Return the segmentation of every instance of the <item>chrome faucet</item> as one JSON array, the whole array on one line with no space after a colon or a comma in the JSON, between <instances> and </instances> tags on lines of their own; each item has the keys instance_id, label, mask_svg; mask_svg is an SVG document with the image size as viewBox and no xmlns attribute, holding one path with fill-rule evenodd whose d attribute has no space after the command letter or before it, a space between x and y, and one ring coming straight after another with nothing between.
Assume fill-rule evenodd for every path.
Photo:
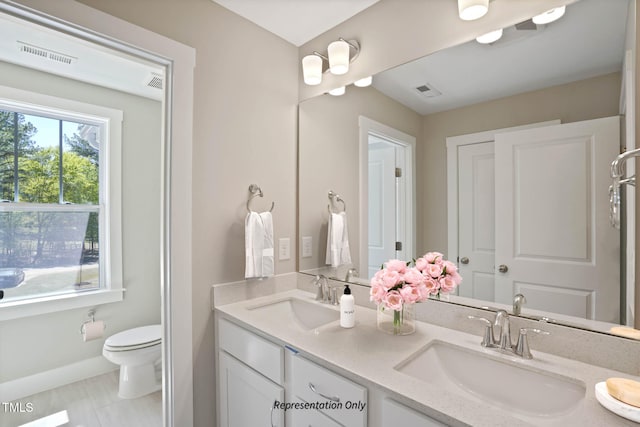
<instances>
[{"instance_id":1,"label":"chrome faucet","mask_svg":"<svg viewBox=\"0 0 640 427\"><path fill-rule=\"evenodd\" d=\"M329 303L335 305L339 304L338 290L338 286L331 287L327 277L321 274L315 276L311 283L317 286L317 290L315 299L324 303Z\"/></svg>"},{"instance_id":2,"label":"chrome faucet","mask_svg":"<svg viewBox=\"0 0 640 427\"><path fill-rule=\"evenodd\" d=\"M519 316L521 314L522 306L522 305L526 303L526 299L524 295L520 293L519 293L514 296L513 305L513 315Z\"/></svg>"},{"instance_id":3,"label":"chrome faucet","mask_svg":"<svg viewBox=\"0 0 640 427\"><path fill-rule=\"evenodd\" d=\"M497 339L494 337L495 341L499 343L499 348L503 350L512 350L513 346L511 341L510 328L510 322L508 313L504 310L498 310L496 313L496 317L494 323L494 334L496 333L495 328L498 327L500 328L499 335Z\"/></svg>"},{"instance_id":4,"label":"chrome faucet","mask_svg":"<svg viewBox=\"0 0 640 427\"><path fill-rule=\"evenodd\" d=\"M353 268L350 268L347 272L346 274L345 281L348 282L354 277L358 277L358 274L357 269Z\"/></svg>"},{"instance_id":5,"label":"chrome faucet","mask_svg":"<svg viewBox=\"0 0 640 427\"><path fill-rule=\"evenodd\" d=\"M531 359L532 355L529 348L527 332L532 332L544 335L549 335L549 332L535 328L521 328L518 339L517 344L513 345L511 340L510 327L510 320L508 314L505 310L497 310L494 322L484 317L468 316L469 319L480 321L485 324L485 331L481 344L483 347L500 349L502 351L512 353L525 359Z\"/></svg>"}]
</instances>

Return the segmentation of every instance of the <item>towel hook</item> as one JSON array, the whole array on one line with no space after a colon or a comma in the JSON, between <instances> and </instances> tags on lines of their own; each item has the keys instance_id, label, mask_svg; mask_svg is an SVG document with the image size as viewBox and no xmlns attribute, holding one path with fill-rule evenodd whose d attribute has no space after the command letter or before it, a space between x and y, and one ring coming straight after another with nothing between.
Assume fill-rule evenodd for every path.
<instances>
[{"instance_id":1,"label":"towel hook","mask_svg":"<svg viewBox=\"0 0 640 427\"><path fill-rule=\"evenodd\" d=\"M338 202L342 203L343 207L342 211L346 213L346 204L342 198L336 193L334 191L330 190L328 193L328 197L330 201L328 205L328 210L330 214L333 213L340 213L338 212L333 212L331 208L331 204L335 202Z\"/></svg>"},{"instance_id":2,"label":"towel hook","mask_svg":"<svg viewBox=\"0 0 640 427\"><path fill-rule=\"evenodd\" d=\"M263 197L263 193L261 189L258 185L252 183L249 187L249 191L251 195L247 201L246 206L248 212L253 212L250 208L250 201L254 198L260 196L258 197ZM272 202L271 207L268 212L272 212L274 208L276 202Z\"/></svg>"}]
</instances>

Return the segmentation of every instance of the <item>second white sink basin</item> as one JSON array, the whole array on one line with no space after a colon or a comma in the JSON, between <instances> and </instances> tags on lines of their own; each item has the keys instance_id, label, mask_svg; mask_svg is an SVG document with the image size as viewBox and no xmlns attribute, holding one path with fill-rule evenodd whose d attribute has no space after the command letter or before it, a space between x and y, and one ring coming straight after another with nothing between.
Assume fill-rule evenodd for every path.
<instances>
[{"instance_id":1,"label":"second white sink basin","mask_svg":"<svg viewBox=\"0 0 640 427\"><path fill-rule=\"evenodd\" d=\"M261 314L265 314L272 318L277 319L283 322L291 322L306 330L314 329L339 319L339 311L329 306L293 297L247 308L250 310L259 310Z\"/></svg>"},{"instance_id":2,"label":"second white sink basin","mask_svg":"<svg viewBox=\"0 0 640 427\"><path fill-rule=\"evenodd\" d=\"M473 398L514 412L537 417L556 417L572 411L585 397L586 388L583 382L526 366L503 357L498 352L494 355L483 351L476 351L435 340L427 347L416 353L400 364L395 369L455 394Z\"/></svg>"}]
</instances>

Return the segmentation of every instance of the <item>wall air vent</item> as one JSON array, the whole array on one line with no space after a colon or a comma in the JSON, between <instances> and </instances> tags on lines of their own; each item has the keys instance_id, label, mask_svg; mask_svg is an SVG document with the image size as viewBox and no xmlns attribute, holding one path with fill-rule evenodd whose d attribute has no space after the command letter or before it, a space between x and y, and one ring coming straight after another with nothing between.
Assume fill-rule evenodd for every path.
<instances>
[{"instance_id":1,"label":"wall air vent","mask_svg":"<svg viewBox=\"0 0 640 427\"><path fill-rule=\"evenodd\" d=\"M431 84L425 84L420 86L416 87L416 89L420 95L427 97L435 97L441 95L441 92L434 88Z\"/></svg>"},{"instance_id":2,"label":"wall air vent","mask_svg":"<svg viewBox=\"0 0 640 427\"><path fill-rule=\"evenodd\" d=\"M163 76L159 74L155 73L150 73L146 81L146 85L149 87L155 88L161 90L163 89Z\"/></svg>"},{"instance_id":3,"label":"wall air vent","mask_svg":"<svg viewBox=\"0 0 640 427\"><path fill-rule=\"evenodd\" d=\"M23 42L17 40L19 51L25 54L37 57L59 63L69 65L77 61L77 58L69 55L58 52L45 48L40 47Z\"/></svg>"}]
</instances>

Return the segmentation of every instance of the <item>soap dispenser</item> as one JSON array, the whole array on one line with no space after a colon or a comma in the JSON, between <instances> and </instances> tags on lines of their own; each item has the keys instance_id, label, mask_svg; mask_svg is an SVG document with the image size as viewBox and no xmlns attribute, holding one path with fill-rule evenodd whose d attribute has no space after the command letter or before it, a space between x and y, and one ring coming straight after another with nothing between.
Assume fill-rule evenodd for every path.
<instances>
[{"instance_id":1,"label":"soap dispenser","mask_svg":"<svg viewBox=\"0 0 640 427\"><path fill-rule=\"evenodd\" d=\"M344 328L350 328L354 327L355 323L355 301L348 284L345 287L344 292L340 299L340 326Z\"/></svg>"}]
</instances>

